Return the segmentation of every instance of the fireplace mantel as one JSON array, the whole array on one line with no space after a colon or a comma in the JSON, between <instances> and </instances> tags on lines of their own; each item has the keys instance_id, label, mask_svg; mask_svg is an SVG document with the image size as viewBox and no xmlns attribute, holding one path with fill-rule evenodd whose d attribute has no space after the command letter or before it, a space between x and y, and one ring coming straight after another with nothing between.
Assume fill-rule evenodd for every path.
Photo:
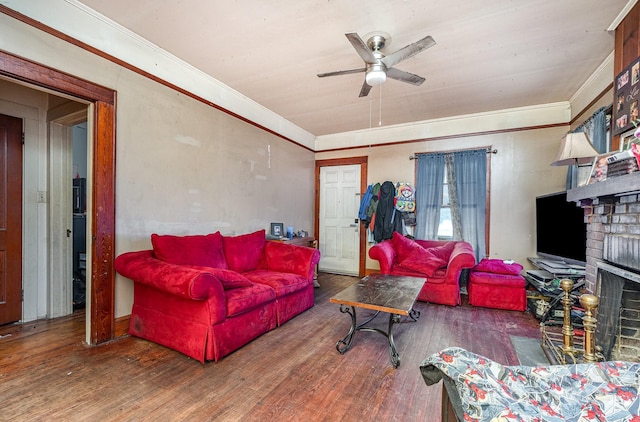
<instances>
[{"instance_id":1,"label":"fireplace mantel","mask_svg":"<svg viewBox=\"0 0 640 422\"><path fill-rule=\"evenodd\" d=\"M599 198L624 194L630 194L636 192L640 192L640 172L614 177L602 181L568 190L567 193L567 201L576 201L592 198Z\"/></svg>"}]
</instances>

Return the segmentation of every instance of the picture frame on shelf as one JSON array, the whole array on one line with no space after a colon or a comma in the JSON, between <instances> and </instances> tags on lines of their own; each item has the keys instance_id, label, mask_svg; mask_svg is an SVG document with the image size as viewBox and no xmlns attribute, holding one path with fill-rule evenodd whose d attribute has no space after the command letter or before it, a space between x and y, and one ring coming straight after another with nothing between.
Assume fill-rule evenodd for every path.
<instances>
[{"instance_id":1,"label":"picture frame on shelf","mask_svg":"<svg viewBox=\"0 0 640 422\"><path fill-rule=\"evenodd\" d=\"M270 226L270 233L272 236L281 237L284 235L284 224L282 223L274 223L272 222Z\"/></svg>"},{"instance_id":2,"label":"picture frame on shelf","mask_svg":"<svg viewBox=\"0 0 640 422\"><path fill-rule=\"evenodd\" d=\"M620 152L629 150L631 147L633 143L638 143L638 141L634 135L635 132L635 128L634 130L624 133L620 135Z\"/></svg>"},{"instance_id":3,"label":"picture frame on shelf","mask_svg":"<svg viewBox=\"0 0 640 422\"><path fill-rule=\"evenodd\" d=\"M595 157L592 165L589 177L587 184L591 184L602 181L606 180L607 176L607 172L608 164L607 158L613 154L612 152L601 154Z\"/></svg>"}]
</instances>

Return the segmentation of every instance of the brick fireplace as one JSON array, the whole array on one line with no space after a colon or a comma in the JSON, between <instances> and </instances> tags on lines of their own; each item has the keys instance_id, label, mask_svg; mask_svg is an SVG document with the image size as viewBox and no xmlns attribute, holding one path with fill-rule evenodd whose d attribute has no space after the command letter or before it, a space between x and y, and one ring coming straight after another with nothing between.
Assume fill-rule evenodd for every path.
<instances>
[{"instance_id":1,"label":"brick fireplace","mask_svg":"<svg viewBox=\"0 0 640 422\"><path fill-rule=\"evenodd\" d=\"M596 344L603 347L606 359L614 360L640 361L640 174L634 173L570 190L567 197L569 201L574 201L584 209L587 226L587 241L586 290L600 298L600 305L597 312L598 326L596 337Z\"/></svg>"}]
</instances>

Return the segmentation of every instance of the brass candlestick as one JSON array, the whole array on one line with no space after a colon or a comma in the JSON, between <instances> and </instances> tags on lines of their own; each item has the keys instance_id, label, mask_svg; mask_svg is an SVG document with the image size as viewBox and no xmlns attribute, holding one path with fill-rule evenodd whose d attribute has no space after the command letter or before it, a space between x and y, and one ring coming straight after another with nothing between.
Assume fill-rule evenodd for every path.
<instances>
[{"instance_id":1,"label":"brass candlestick","mask_svg":"<svg viewBox=\"0 0 640 422\"><path fill-rule=\"evenodd\" d=\"M570 297L570 292L572 289L574 284L573 280L567 279L562 279L560 282L560 286L564 293L563 303L564 315L562 332L563 334L563 344L562 348L563 356L563 364L566 364L566 356L570 356L575 364L575 351L573 337L574 333L571 321L571 309L572 301Z\"/></svg>"},{"instance_id":2,"label":"brass candlestick","mask_svg":"<svg viewBox=\"0 0 640 422\"><path fill-rule=\"evenodd\" d=\"M590 294L585 294L581 296L580 301L581 305L585 308L585 315L583 319L585 332L584 347L584 362L589 363L596 362L595 337L596 319L593 315L599 303L599 299L595 296Z\"/></svg>"}]
</instances>

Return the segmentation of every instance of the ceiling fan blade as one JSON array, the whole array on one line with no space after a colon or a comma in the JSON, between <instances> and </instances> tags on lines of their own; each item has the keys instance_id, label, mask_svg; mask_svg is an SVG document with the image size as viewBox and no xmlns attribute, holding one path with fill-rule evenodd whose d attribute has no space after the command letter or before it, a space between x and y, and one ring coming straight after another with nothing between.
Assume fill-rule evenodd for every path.
<instances>
[{"instance_id":1,"label":"ceiling fan blade","mask_svg":"<svg viewBox=\"0 0 640 422\"><path fill-rule=\"evenodd\" d=\"M390 68L386 70L387 77L404 82L412 84L418 86L422 84L425 80L425 78L419 76L411 73L407 72L394 68Z\"/></svg>"},{"instance_id":2,"label":"ceiling fan blade","mask_svg":"<svg viewBox=\"0 0 640 422\"><path fill-rule=\"evenodd\" d=\"M360 37L357 33L347 33L345 35L351 43L356 51L360 56L365 63L369 64L373 64L377 63L376 58L370 48L366 44Z\"/></svg>"},{"instance_id":3,"label":"ceiling fan blade","mask_svg":"<svg viewBox=\"0 0 640 422\"><path fill-rule=\"evenodd\" d=\"M323 77L334 76L350 74L365 72L367 68L360 68L358 69L354 69L330 72L317 74L317 76L321 78Z\"/></svg>"},{"instance_id":4,"label":"ceiling fan blade","mask_svg":"<svg viewBox=\"0 0 640 422\"><path fill-rule=\"evenodd\" d=\"M382 62L389 68L400 62L413 56L424 50L433 46L436 44L435 40L430 36L426 36L426 37L418 41L408 45L393 53L381 59Z\"/></svg>"},{"instance_id":5,"label":"ceiling fan blade","mask_svg":"<svg viewBox=\"0 0 640 422\"><path fill-rule=\"evenodd\" d=\"M366 97L369 93L372 87L365 82L367 81L365 81L362 86L359 96L360 97Z\"/></svg>"}]
</instances>

